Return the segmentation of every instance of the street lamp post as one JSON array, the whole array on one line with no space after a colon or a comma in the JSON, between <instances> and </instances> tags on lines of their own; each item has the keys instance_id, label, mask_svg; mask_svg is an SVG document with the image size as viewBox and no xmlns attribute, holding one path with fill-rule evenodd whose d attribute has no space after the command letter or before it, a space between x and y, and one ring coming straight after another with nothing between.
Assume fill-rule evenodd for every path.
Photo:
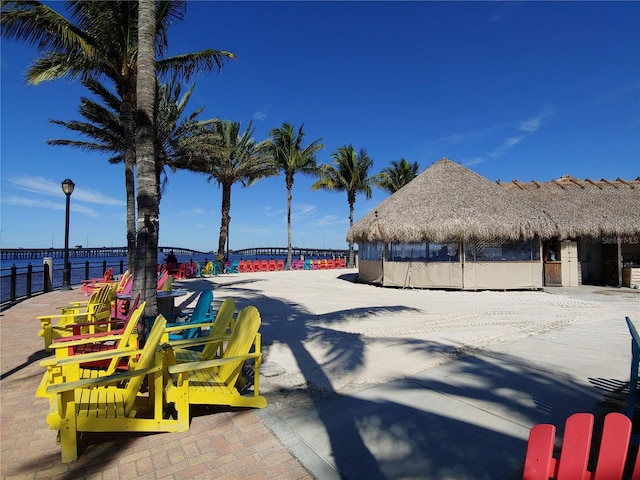
<instances>
[{"instance_id":1,"label":"street lamp post","mask_svg":"<svg viewBox=\"0 0 640 480\"><path fill-rule=\"evenodd\" d=\"M70 283L69 253L69 231L70 197L74 190L75 184L68 178L61 182L63 192L66 196L65 232L64 255L63 277L62 290L71 290Z\"/></svg>"}]
</instances>

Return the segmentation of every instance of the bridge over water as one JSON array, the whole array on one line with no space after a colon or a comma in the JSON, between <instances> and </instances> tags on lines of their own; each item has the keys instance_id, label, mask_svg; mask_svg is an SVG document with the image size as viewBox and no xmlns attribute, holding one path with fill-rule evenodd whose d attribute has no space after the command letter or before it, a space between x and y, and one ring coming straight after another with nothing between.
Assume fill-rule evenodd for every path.
<instances>
[{"instance_id":1,"label":"bridge over water","mask_svg":"<svg viewBox=\"0 0 640 480\"><path fill-rule=\"evenodd\" d=\"M0 260L20 260L41 259L47 257L64 259L64 248L45 248L35 249L19 248L17 249L2 249L0 252ZM127 247L110 247L88 248L77 247L69 249L69 258L90 258L127 257ZM206 253L186 248L178 247L162 247L158 247L159 252L166 252L173 250L176 255L194 255Z\"/></svg>"},{"instance_id":2,"label":"bridge over water","mask_svg":"<svg viewBox=\"0 0 640 480\"><path fill-rule=\"evenodd\" d=\"M64 248L19 248L15 249L0 249L0 260L4 261L11 260L22 260L41 259L48 257L64 259ZM78 247L69 249L69 258L93 258L126 257L127 253L126 247L108 247L88 248ZM348 257L348 250L340 249L325 249L292 247L292 256L296 258L302 257ZM287 256L287 247L253 247L245 249L233 250L229 253L241 256ZM203 255L208 253L214 256L215 252L202 252L187 248L181 247L160 246L157 250L161 253L166 253L173 249L175 254L180 256Z\"/></svg>"}]
</instances>

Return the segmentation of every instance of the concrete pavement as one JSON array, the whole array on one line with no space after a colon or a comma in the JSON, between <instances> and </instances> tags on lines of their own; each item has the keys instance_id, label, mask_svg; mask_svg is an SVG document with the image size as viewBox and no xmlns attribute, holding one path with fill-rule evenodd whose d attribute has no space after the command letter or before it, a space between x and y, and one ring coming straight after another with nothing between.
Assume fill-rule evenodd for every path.
<instances>
[{"instance_id":1,"label":"concrete pavement","mask_svg":"<svg viewBox=\"0 0 640 480\"><path fill-rule=\"evenodd\" d=\"M454 292L383 288L353 283L354 270L240 273L175 283L190 292L176 303L186 306L194 302L198 291L213 286L216 307L228 296L235 297L238 308L253 303L261 311L264 361L261 389L270 402L265 410L236 412L205 410L195 416L189 433L85 435L78 463L61 465L54 432L46 428L46 401L33 396L41 375L42 341L35 316L49 312L81 292L54 292L33 298L1 313L0 323L1 371L2 478L329 478L520 479L528 431L536 422L556 423L561 434L565 418L576 411L593 411L600 421L605 412L622 409L620 390L629 379L630 341L623 316L640 321L640 294L637 290L593 287L559 288L541 292Z\"/></svg>"}]
</instances>

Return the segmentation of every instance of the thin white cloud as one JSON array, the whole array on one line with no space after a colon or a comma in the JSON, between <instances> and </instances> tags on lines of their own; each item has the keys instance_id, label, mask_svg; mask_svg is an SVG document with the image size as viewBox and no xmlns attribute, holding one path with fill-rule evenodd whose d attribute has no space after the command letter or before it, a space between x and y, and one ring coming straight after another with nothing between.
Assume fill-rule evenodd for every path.
<instances>
[{"instance_id":1,"label":"thin white cloud","mask_svg":"<svg viewBox=\"0 0 640 480\"><path fill-rule=\"evenodd\" d=\"M306 218L313 214L317 209L316 205L302 204L297 204L293 203L292 206L292 218L299 219Z\"/></svg>"},{"instance_id":2,"label":"thin white cloud","mask_svg":"<svg viewBox=\"0 0 640 480\"><path fill-rule=\"evenodd\" d=\"M315 228L322 227L333 226L346 223L348 222L348 218L340 217L336 215L325 215L319 219L315 220L310 223L310 226Z\"/></svg>"},{"instance_id":3,"label":"thin white cloud","mask_svg":"<svg viewBox=\"0 0 640 480\"><path fill-rule=\"evenodd\" d=\"M200 207L195 207L190 209L184 210L178 215L183 216L200 216L205 215L209 212L205 209Z\"/></svg>"},{"instance_id":4,"label":"thin white cloud","mask_svg":"<svg viewBox=\"0 0 640 480\"><path fill-rule=\"evenodd\" d=\"M542 118L538 116L539 117L534 117L521 122L518 128L522 131L527 132L533 132L537 131L540 127L542 123Z\"/></svg>"},{"instance_id":5,"label":"thin white cloud","mask_svg":"<svg viewBox=\"0 0 640 480\"><path fill-rule=\"evenodd\" d=\"M496 158L504 154L511 148L521 142L525 137L523 136L519 136L517 137L510 137L506 138L502 144L491 152L489 156L495 159Z\"/></svg>"},{"instance_id":6,"label":"thin white cloud","mask_svg":"<svg viewBox=\"0 0 640 480\"><path fill-rule=\"evenodd\" d=\"M274 209L270 206L264 206L263 209L264 213L267 217L271 217L278 216L282 215L285 210L281 209Z\"/></svg>"},{"instance_id":7,"label":"thin white cloud","mask_svg":"<svg viewBox=\"0 0 640 480\"><path fill-rule=\"evenodd\" d=\"M98 191L81 188L78 188L74 191L73 196L76 201L83 201L102 205L119 206L125 206L126 202L106 195Z\"/></svg>"},{"instance_id":8,"label":"thin white cloud","mask_svg":"<svg viewBox=\"0 0 640 480\"><path fill-rule=\"evenodd\" d=\"M271 110L271 105L264 105L261 110L254 113L253 118L255 120L259 121L263 121L267 118L269 110Z\"/></svg>"},{"instance_id":9,"label":"thin white cloud","mask_svg":"<svg viewBox=\"0 0 640 480\"><path fill-rule=\"evenodd\" d=\"M2 204L7 205L33 207L55 210L63 210L66 206L62 203L57 203L51 200L45 200L37 199L8 194L2 195Z\"/></svg>"},{"instance_id":10,"label":"thin white cloud","mask_svg":"<svg viewBox=\"0 0 640 480\"><path fill-rule=\"evenodd\" d=\"M2 203L5 205L19 206L43 209L58 210L65 210L65 203L57 203L54 201L46 199L39 199L31 197L26 197L8 194L2 196ZM71 202L70 207L70 211L85 214L92 217L99 217L95 210L78 203Z\"/></svg>"},{"instance_id":11,"label":"thin white cloud","mask_svg":"<svg viewBox=\"0 0 640 480\"><path fill-rule=\"evenodd\" d=\"M481 157L477 157L472 159L471 160L462 162L462 165L467 166L467 167L483 163L487 160Z\"/></svg>"},{"instance_id":12,"label":"thin white cloud","mask_svg":"<svg viewBox=\"0 0 640 480\"><path fill-rule=\"evenodd\" d=\"M456 133L438 138L430 142L431 145L437 145L452 146L463 142L480 140L499 130L504 128L506 125L502 124L500 125L495 125L467 131L462 133Z\"/></svg>"},{"instance_id":13,"label":"thin white cloud","mask_svg":"<svg viewBox=\"0 0 640 480\"><path fill-rule=\"evenodd\" d=\"M64 197L60 183L43 177L25 176L10 177L8 181L19 189L27 192L58 197ZM81 201L103 205L120 206L124 206L126 202L109 196L94 190L76 186L72 195L75 201Z\"/></svg>"},{"instance_id":14,"label":"thin white cloud","mask_svg":"<svg viewBox=\"0 0 640 480\"><path fill-rule=\"evenodd\" d=\"M519 124L518 129L525 132L530 133L537 131L541 127L544 120L551 116L555 113L555 108L551 106L547 106L538 114L530 118L523 121Z\"/></svg>"}]
</instances>

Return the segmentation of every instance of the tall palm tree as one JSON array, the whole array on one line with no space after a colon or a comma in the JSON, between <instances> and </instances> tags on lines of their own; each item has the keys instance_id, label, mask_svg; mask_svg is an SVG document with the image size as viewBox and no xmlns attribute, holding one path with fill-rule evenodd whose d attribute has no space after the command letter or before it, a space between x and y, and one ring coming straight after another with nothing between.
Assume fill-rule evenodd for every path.
<instances>
[{"instance_id":1,"label":"tall palm tree","mask_svg":"<svg viewBox=\"0 0 640 480\"><path fill-rule=\"evenodd\" d=\"M291 124L284 122L281 127L272 129L269 134L267 148L268 154L279 170L284 173L287 192L288 247L286 265L287 270L291 269L292 249L291 214L292 192L295 174L300 173L308 175L317 175L316 153L323 148L322 139L316 139L305 147L302 146L304 137L303 123L296 132Z\"/></svg>"},{"instance_id":2,"label":"tall palm tree","mask_svg":"<svg viewBox=\"0 0 640 480\"><path fill-rule=\"evenodd\" d=\"M155 0L139 0L137 81L136 86L137 102L135 138L136 153L138 224L136 242L136 253L133 274L134 279L132 296L141 295L147 302L144 313L146 317L155 317L157 313L157 257L159 218L159 204L154 124L155 112L156 74L155 47L156 17Z\"/></svg>"},{"instance_id":3,"label":"tall palm tree","mask_svg":"<svg viewBox=\"0 0 640 480\"><path fill-rule=\"evenodd\" d=\"M116 164L124 162L125 151L124 128L119 110L121 102L118 96L95 79L86 79L81 82L98 100L81 96L79 111L84 120L63 121L52 119L51 123L62 126L87 139L54 139L46 141L49 146L70 146L89 151L109 153L108 163ZM161 202L163 191L168 181L167 168L175 171L178 160L187 153L183 149L183 142L211 124L213 120L202 121L197 118L204 108L202 106L189 115L185 115L185 110L193 92L194 84L182 96L180 83L173 77L169 83L157 83L154 119L156 168L159 202Z\"/></svg>"},{"instance_id":4,"label":"tall palm tree","mask_svg":"<svg viewBox=\"0 0 640 480\"><path fill-rule=\"evenodd\" d=\"M363 193L368 200L372 197L372 186L376 178L369 176L369 169L373 166L373 161L364 148L357 152L352 145L344 145L336 150L332 155L333 165L324 164L320 166L320 179L311 186L312 190L346 191L349 208L349 214L350 228L353 224L353 213L357 193ZM351 269L354 265L354 254L353 243L349 242L349 254L348 265Z\"/></svg>"},{"instance_id":5,"label":"tall palm tree","mask_svg":"<svg viewBox=\"0 0 640 480\"><path fill-rule=\"evenodd\" d=\"M222 188L221 215L221 221L216 261L223 262L225 258L225 246L227 242L231 218L230 214L231 206L231 191L234 184L239 182L246 187L265 177L277 175L278 171L276 167L265 152L266 141L256 142L253 137L254 129L250 124L241 135L240 132L241 124L237 122L215 120L210 127L199 135L195 135L183 142L183 148L189 149L193 152L187 162L180 160L177 165L190 170L206 174L208 182L213 180ZM183 158L189 157L188 153Z\"/></svg>"},{"instance_id":6,"label":"tall palm tree","mask_svg":"<svg viewBox=\"0 0 640 480\"><path fill-rule=\"evenodd\" d=\"M124 129L125 149L125 185L127 201L127 241L129 265L131 269L135 251L135 237L136 233L135 210L134 169L136 156L134 136L135 129L134 114L136 99L138 44L138 1L106 1L78 0L65 2L69 19L49 6L37 1L2 1L2 9L0 13L1 33L4 38L20 40L38 47L42 55L34 61L27 73L27 82L36 85L43 81L59 79L64 77L77 78L105 77L112 82L121 101L119 109ZM170 25L183 19L187 1L162 1L153 3L156 9L154 38L156 51L159 56L156 69L161 75L173 70L180 78L188 80L193 73L212 70L216 68L220 71L225 61L235 56L229 52L209 49L198 52L163 58L168 46L167 31Z\"/></svg>"},{"instance_id":7,"label":"tall palm tree","mask_svg":"<svg viewBox=\"0 0 640 480\"><path fill-rule=\"evenodd\" d=\"M409 163L406 159L402 158L398 161L392 161L391 165L378 174L375 181L376 186L392 194L394 193L412 180L418 175L419 165L416 161Z\"/></svg>"}]
</instances>

